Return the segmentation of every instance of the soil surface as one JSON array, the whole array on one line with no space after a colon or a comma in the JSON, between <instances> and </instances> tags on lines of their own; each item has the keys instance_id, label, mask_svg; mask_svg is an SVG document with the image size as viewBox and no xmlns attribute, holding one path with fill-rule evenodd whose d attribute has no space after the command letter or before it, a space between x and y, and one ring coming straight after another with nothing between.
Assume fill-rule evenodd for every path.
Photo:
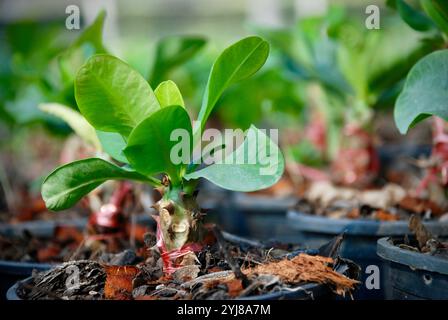
<instances>
[{"instance_id":1,"label":"soil surface","mask_svg":"<svg viewBox=\"0 0 448 320\"><path fill-rule=\"evenodd\" d=\"M340 188L334 187L324 183L323 185L317 185L315 189L311 189L305 197L299 199L294 208L296 211L307 214L314 214L336 219L340 218L357 219L367 219L383 221L406 221L414 214L421 216L425 220L435 219L441 221L448 221L448 210L445 210L429 200L420 199L407 195L397 185L390 185L378 190L359 191L351 189Z\"/></svg>"},{"instance_id":2,"label":"soil surface","mask_svg":"<svg viewBox=\"0 0 448 320\"><path fill-rule=\"evenodd\" d=\"M302 290L302 286L307 283L318 283L326 286L336 294L349 296L358 284L359 267L351 262L338 257L339 247L342 241L341 236L319 249L319 255L309 254L293 246L273 243L263 243L244 239L224 233L214 228L207 237L201 250L193 256L193 262L179 267L171 274L164 273L162 259L158 249L155 245L155 238L151 235L145 236L146 254L143 261L137 263L122 259L111 260L107 263L88 260L71 261L58 266L51 270L33 275L32 280L19 286L18 295L24 299L131 299L142 300L165 299L232 299L284 291ZM128 250L127 255L133 255ZM123 257L123 252L117 255Z\"/></svg>"},{"instance_id":3,"label":"soil surface","mask_svg":"<svg viewBox=\"0 0 448 320\"><path fill-rule=\"evenodd\" d=\"M113 258L112 256L129 248L136 248L131 251L136 260L143 254L144 240L144 235L153 228L149 226L136 224L133 228L128 227L126 233L114 233L98 235L90 235L76 227L61 225L55 228L51 237L37 237L25 229L21 235L14 236L6 235L0 235L0 260L26 262L49 263L59 263L70 260L78 260L89 259L97 261L106 262Z\"/></svg>"}]
</instances>

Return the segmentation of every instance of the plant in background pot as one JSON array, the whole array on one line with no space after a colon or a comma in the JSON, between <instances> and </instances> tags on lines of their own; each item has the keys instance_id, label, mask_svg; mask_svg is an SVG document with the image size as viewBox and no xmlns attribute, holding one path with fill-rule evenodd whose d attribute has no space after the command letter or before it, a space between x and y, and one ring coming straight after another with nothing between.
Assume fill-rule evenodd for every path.
<instances>
[{"instance_id":1,"label":"plant in background pot","mask_svg":"<svg viewBox=\"0 0 448 320\"><path fill-rule=\"evenodd\" d=\"M385 49L398 38L403 39L403 34L387 34L380 30L373 32L358 27L361 22L346 19L335 10L323 21L316 18L301 21L297 32L300 46L297 54L290 53L291 60L296 61L296 73L306 75L313 83L310 87L310 101L324 119L324 126L318 123L318 127L326 129L325 139L313 139L320 136L315 134L309 138L316 150L315 154L322 154L330 169L324 173L314 170L302 170L304 166L287 165L288 169L308 178L311 183L296 207L288 213L289 224L298 231L297 241L313 246L322 244L341 232L345 232L346 240L342 248L343 255L357 262L364 268L372 264L382 266L376 254L376 239L388 235L403 235L409 233L406 220L413 213L422 213L430 209L434 217L438 219L443 211L428 205L421 206L409 205L414 200L406 190L407 186L378 182L380 164L374 140L372 121L375 115L373 107L387 104L383 98L400 87L400 82L417 59L432 49L434 45L409 46L410 54L392 54ZM368 290L364 286L358 293L360 298L382 298L384 293L382 284L379 289ZM434 221L429 224L434 233L446 232ZM324 147L319 149L319 141L324 141ZM387 85L378 80L388 78ZM364 280L369 275L364 272ZM409 42L414 43L412 35ZM316 129L310 132L320 132Z\"/></svg>"},{"instance_id":2,"label":"plant in background pot","mask_svg":"<svg viewBox=\"0 0 448 320\"><path fill-rule=\"evenodd\" d=\"M134 180L158 188L162 197L154 206L158 212L156 238L146 240L149 248L147 259L141 265L122 268L98 265L91 261L76 261L52 270L28 281L36 285L35 291L28 286L18 289L28 291L24 296L30 298L39 298L45 286L59 287L62 283L54 283L54 275L64 271L68 265L75 266L92 275L92 268L98 276L91 277L88 286L76 289L72 297L88 298L93 285L98 289L96 297L112 299L138 297L149 298L178 295L184 298L220 298L237 297L243 294L252 295L290 286L304 281L300 274L310 275L307 281L329 285L341 295L354 288L355 281L337 272L341 266L348 271L352 269L343 260L308 255L300 251L287 258L287 251L276 251L278 255L271 263L264 259L258 269L251 262L242 269L240 255L242 240L232 240L238 244L231 247L227 237L215 227L211 230L202 224L202 213L196 201L198 179L204 178L224 188L239 191L253 191L271 186L281 177L284 168L283 157L277 145L264 133L253 125L247 130L244 141L236 148L225 145L226 153L222 159L202 168L194 161L194 154L204 159L208 155L205 150L216 154L216 147L207 146L199 153L194 152L201 148L201 139L207 120L220 96L229 85L249 77L262 67L268 55L269 45L259 37L248 37L227 48L217 59L211 69L198 119L193 125L187 112L180 91L172 80L164 81L153 91L143 77L119 59L109 55L95 55L79 69L75 83L75 96L80 111L90 124L98 130L113 133L125 143L111 146L126 165L120 166L99 158L84 159L60 166L46 178L42 186L42 194L48 209L62 210L72 206L87 194L108 180ZM246 242L257 260L266 254L266 248L255 242ZM221 282L225 288L205 286L199 288L193 284L211 281L217 285ZM288 275L280 270L295 270L295 274ZM163 285L160 291L150 283ZM119 279L126 280L117 287Z\"/></svg>"},{"instance_id":3,"label":"plant in background pot","mask_svg":"<svg viewBox=\"0 0 448 320\"><path fill-rule=\"evenodd\" d=\"M406 134L409 129L428 117L433 116L433 148L430 159L425 163L426 172L419 185L414 192L421 202L433 202L447 210L447 194L448 190L447 177L447 163L448 137L447 130L448 110L446 103L447 92L445 84L448 79L448 50L444 49L429 54L417 62L408 75L403 89L396 102L394 116L396 124L401 133ZM448 299L448 292L445 287L448 282L447 265L447 259L448 245L441 240L437 236L447 237L448 227L442 221L439 226L445 228L445 233L433 235L426 222L417 216L410 218L409 224L415 235L415 240L411 241L404 237L390 238L383 238L378 241L378 253L387 264L388 268L389 285L387 289L388 298L399 299ZM436 27L445 37L448 33L448 5L442 1L427 1L421 0L421 4L426 14L416 11L407 11L408 15L403 16L406 22L417 15L432 28ZM406 3L398 2L400 6L407 6Z\"/></svg>"}]
</instances>

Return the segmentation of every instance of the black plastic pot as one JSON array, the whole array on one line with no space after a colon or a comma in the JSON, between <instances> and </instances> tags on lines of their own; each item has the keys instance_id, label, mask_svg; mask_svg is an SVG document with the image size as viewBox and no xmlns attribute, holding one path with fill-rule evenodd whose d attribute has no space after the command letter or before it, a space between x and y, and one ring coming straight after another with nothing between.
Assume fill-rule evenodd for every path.
<instances>
[{"instance_id":1,"label":"black plastic pot","mask_svg":"<svg viewBox=\"0 0 448 320\"><path fill-rule=\"evenodd\" d=\"M85 226L87 219L76 219L78 220L62 221L34 221L15 224L0 224L0 233L2 236L9 237L20 236L26 230L35 236L45 238L51 237L56 226L61 225L67 225L79 227L81 228ZM4 300L8 288L19 280L29 277L32 274L33 270L42 271L51 268L51 264L32 262L24 262L0 260L0 300Z\"/></svg>"},{"instance_id":2,"label":"black plastic pot","mask_svg":"<svg viewBox=\"0 0 448 320\"><path fill-rule=\"evenodd\" d=\"M220 208L227 203L228 204L231 192L230 191L217 186L207 180L204 179L200 181L199 192L197 197L197 201L199 205L202 209L210 210L214 211Z\"/></svg>"},{"instance_id":3,"label":"black plastic pot","mask_svg":"<svg viewBox=\"0 0 448 320\"><path fill-rule=\"evenodd\" d=\"M0 293L1 295L0 300L5 300L5 296L9 300L7 297L7 291L12 285L18 281L30 276L34 270L37 271L44 271L49 269L53 266L51 264L19 262L9 261L0 260Z\"/></svg>"},{"instance_id":4,"label":"black plastic pot","mask_svg":"<svg viewBox=\"0 0 448 320\"><path fill-rule=\"evenodd\" d=\"M361 277L362 285L355 295L356 299L385 299L385 293L384 289L386 285L385 268L384 262L376 255L376 244L379 238L385 237L410 235L407 221L399 221L389 222L361 219L354 220L350 219L331 219L327 217L305 214L290 210L287 215L288 225L292 228L296 230L296 242L297 242L312 248L317 247L327 242L335 236L344 233L344 241L341 248L340 255L345 258L352 260L356 263L361 266ZM379 289L368 289L365 285L365 281L369 275L365 271L368 265L376 265L380 270L380 277L381 283ZM448 222L429 221L423 223L434 235L443 236L448 236Z\"/></svg>"},{"instance_id":5,"label":"black plastic pot","mask_svg":"<svg viewBox=\"0 0 448 320\"><path fill-rule=\"evenodd\" d=\"M223 205L219 210L219 224L227 231L241 236L260 239L274 239L280 242L290 242L295 239L294 235L294 231L289 228L286 218L286 214L289 208L295 204L296 200L294 197L288 197L278 198L261 195L252 195L241 193L232 193L231 198L228 205Z\"/></svg>"},{"instance_id":6,"label":"black plastic pot","mask_svg":"<svg viewBox=\"0 0 448 320\"><path fill-rule=\"evenodd\" d=\"M386 299L405 300L444 300L448 299L448 259L444 259L439 257L403 249L396 246L397 243L404 243L403 238L385 238L378 239L377 248L377 253L384 260L386 279L386 285L385 289L386 293Z\"/></svg>"},{"instance_id":7,"label":"black plastic pot","mask_svg":"<svg viewBox=\"0 0 448 320\"><path fill-rule=\"evenodd\" d=\"M37 237L44 238L50 238L53 236L55 227L63 225L66 226L72 226L80 229L84 229L87 223L87 218L81 218L72 220L38 221L34 221L15 224L0 224L0 235L7 237L21 236L25 230ZM0 300L4 300L7 290L15 283L19 280L27 278L32 274L33 270L42 271L51 268L52 264L32 262L24 262L0 260ZM152 219L146 215L138 215L135 222L149 224L154 223Z\"/></svg>"}]
</instances>

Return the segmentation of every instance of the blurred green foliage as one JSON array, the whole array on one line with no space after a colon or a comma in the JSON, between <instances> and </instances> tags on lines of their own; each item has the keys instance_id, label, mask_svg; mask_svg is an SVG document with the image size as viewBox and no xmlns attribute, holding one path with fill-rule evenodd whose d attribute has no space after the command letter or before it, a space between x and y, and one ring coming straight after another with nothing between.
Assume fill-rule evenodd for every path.
<instances>
[{"instance_id":1,"label":"blurred green foliage","mask_svg":"<svg viewBox=\"0 0 448 320\"><path fill-rule=\"evenodd\" d=\"M76 109L73 88L73 80L79 66L90 56L96 53L102 53L106 52L103 46L101 36L106 12L101 12L92 25L84 29L82 33L71 43L60 23L51 23L45 24L34 22L19 22L8 25L4 31L5 36L1 39L4 50L6 65L1 78L2 84L0 94L1 120L15 127L40 122L51 128L69 132L64 123L42 111L37 106L43 102L58 102Z\"/></svg>"}]
</instances>

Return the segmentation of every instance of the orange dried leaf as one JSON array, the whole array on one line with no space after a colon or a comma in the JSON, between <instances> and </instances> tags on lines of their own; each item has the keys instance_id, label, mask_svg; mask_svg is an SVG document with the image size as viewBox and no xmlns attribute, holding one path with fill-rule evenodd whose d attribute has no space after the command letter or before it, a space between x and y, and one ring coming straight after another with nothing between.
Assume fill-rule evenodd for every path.
<instances>
[{"instance_id":1,"label":"orange dried leaf","mask_svg":"<svg viewBox=\"0 0 448 320\"><path fill-rule=\"evenodd\" d=\"M133 281L139 271L138 267L132 266L104 266L107 275L104 289L105 299L124 300L130 300L132 297Z\"/></svg>"},{"instance_id":2,"label":"orange dried leaf","mask_svg":"<svg viewBox=\"0 0 448 320\"><path fill-rule=\"evenodd\" d=\"M225 285L226 285L228 289L228 293L230 297L234 297L238 296L243 289L242 282L240 279L236 279L236 278L226 282Z\"/></svg>"}]
</instances>

